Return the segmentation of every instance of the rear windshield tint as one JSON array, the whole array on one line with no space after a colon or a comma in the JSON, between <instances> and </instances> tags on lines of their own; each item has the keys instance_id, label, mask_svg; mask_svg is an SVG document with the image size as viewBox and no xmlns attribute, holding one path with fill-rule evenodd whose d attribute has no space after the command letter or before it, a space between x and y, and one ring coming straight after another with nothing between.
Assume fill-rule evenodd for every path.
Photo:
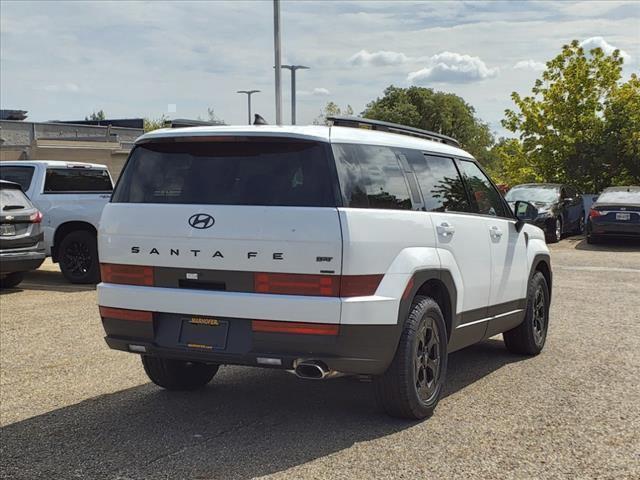
<instances>
[{"instance_id":1,"label":"rear windshield tint","mask_svg":"<svg viewBox=\"0 0 640 480\"><path fill-rule=\"evenodd\" d=\"M107 170L103 169L73 168L48 168L46 175L44 193L80 193L103 192L110 192L112 188L111 180Z\"/></svg>"},{"instance_id":2,"label":"rear windshield tint","mask_svg":"<svg viewBox=\"0 0 640 480\"><path fill-rule=\"evenodd\" d=\"M597 200L597 202L601 204L605 203L610 204L640 204L640 187L635 189L623 190L618 190L606 191L601 194Z\"/></svg>"},{"instance_id":3,"label":"rear windshield tint","mask_svg":"<svg viewBox=\"0 0 640 480\"><path fill-rule=\"evenodd\" d=\"M3 213L16 210L33 208L32 207L31 203L21 190L14 188L0 188L0 211Z\"/></svg>"},{"instance_id":4,"label":"rear windshield tint","mask_svg":"<svg viewBox=\"0 0 640 480\"><path fill-rule=\"evenodd\" d=\"M34 173L34 167L30 166L0 166L0 179L17 183L22 187L23 191L27 191L29 189Z\"/></svg>"},{"instance_id":5,"label":"rear windshield tint","mask_svg":"<svg viewBox=\"0 0 640 480\"><path fill-rule=\"evenodd\" d=\"M158 142L139 145L133 151L112 198L112 202L125 203L198 204L318 207L335 206L326 147L322 144L315 142L274 139L275 140Z\"/></svg>"}]
</instances>

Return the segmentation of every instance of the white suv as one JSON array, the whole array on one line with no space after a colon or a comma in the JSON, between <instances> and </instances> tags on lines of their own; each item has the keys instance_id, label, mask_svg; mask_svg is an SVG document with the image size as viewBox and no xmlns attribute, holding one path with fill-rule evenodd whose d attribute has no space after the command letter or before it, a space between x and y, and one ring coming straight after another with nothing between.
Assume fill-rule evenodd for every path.
<instances>
[{"instance_id":1,"label":"white suv","mask_svg":"<svg viewBox=\"0 0 640 480\"><path fill-rule=\"evenodd\" d=\"M292 370L302 378L322 379L344 374L371 375L377 398L390 415L420 419L432 414L443 389L449 353L503 332L507 349L522 354L538 354L545 344L552 282L550 259L542 230L523 221L535 217L535 207L523 202L517 203L518 219L476 161L449 137L397 125L354 118L333 118L333 126L201 127L154 131L138 139L100 223L99 242L102 282L98 287L100 311L109 347L141 354L144 367L151 381L169 390L195 389L208 383L222 365L244 365Z\"/></svg>"}]
</instances>

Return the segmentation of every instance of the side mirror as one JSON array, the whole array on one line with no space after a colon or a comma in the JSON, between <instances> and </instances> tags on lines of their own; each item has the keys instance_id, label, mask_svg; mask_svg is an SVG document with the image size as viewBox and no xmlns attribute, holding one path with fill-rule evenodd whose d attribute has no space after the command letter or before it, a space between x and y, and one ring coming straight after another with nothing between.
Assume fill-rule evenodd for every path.
<instances>
[{"instance_id":1,"label":"side mirror","mask_svg":"<svg viewBox=\"0 0 640 480\"><path fill-rule=\"evenodd\" d=\"M514 211L517 218L516 228L519 233L526 222L532 221L536 219L538 215L538 211L536 207L532 204L528 202L524 201L515 201Z\"/></svg>"}]
</instances>

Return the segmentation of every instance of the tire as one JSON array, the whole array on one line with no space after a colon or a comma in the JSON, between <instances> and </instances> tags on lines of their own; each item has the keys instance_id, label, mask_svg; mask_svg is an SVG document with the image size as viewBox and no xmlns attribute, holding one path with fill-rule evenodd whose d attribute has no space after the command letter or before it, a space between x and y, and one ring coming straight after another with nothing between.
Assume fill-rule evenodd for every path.
<instances>
[{"instance_id":1,"label":"tire","mask_svg":"<svg viewBox=\"0 0 640 480\"><path fill-rule=\"evenodd\" d=\"M14 272L5 276L4 278L0 279L0 288L4 289L7 288L14 288L23 281L24 277L24 272Z\"/></svg>"},{"instance_id":2,"label":"tire","mask_svg":"<svg viewBox=\"0 0 640 480\"><path fill-rule=\"evenodd\" d=\"M150 380L157 385L168 390L175 391L193 390L201 388L211 381L219 369L219 365L212 365L200 363L176 360L143 355L141 358L144 369Z\"/></svg>"},{"instance_id":3,"label":"tire","mask_svg":"<svg viewBox=\"0 0 640 480\"><path fill-rule=\"evenodd\" d=\"M545 345L549 322L549 291L547 282L544 276L541 272L536 272L531 279L528 287L526 311L524 321L519 325L513 329L503 333L504 342L508 350L513 353L528 355L538 355Z\"/></svg>"},{"instance_id":4,"label":"tire","mask_svg":"<svg viewBox=\"0 0 640 480\"><path fill-rule=\"evenodd\" d=\"M562 221L560 217L557 217L554 222L555 228L554 228L549 232L548 237L548 243L556 243L560 241L562 237L562 225L563 227Z\"/></svg>"},{"instance_id":5,"label":"tire","mask_svg":"<svg viewBox=\"0 0 640 480\"><path fill-rule=\"evenodd\" d=\"M58 249L58 256L61 270L66 279L70 282L76 284L97 284L100 280L100 274L96 234L85 230L79 230L68 233L62 240Z\"/></svg>"},{"instance_id":6,"label":"tire","mask_svg":"<svg viewBox=\"0 0 640 480\"><path fill-rule=\"evenodd\" d=\"M374 390L378 403L390 416L418 420L431 416L441 396L446 375L447 363L447 336L445 323L439 306L432 298L418 296L414 300L410 313L405 321L395 356L386 372L380 376L374 378Z\"/></svg>"}]
</instances>

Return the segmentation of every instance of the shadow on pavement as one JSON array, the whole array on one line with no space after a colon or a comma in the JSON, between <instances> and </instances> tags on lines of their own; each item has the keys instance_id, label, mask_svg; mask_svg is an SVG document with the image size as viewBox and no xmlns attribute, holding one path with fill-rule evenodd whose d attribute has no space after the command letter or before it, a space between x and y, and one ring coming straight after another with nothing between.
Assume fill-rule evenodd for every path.
<instances>
[{"instance_id":1,"label":"shadow on pavement","mask_svg":"<svg viewBox=\"0 0 640 480\"><path fill-rule=\"evenodd\" d=\"M0 290L0 294L8 294L31 290L40 291L73 292L88 291L96 289L95 285L87 285L73 284L69 283L60 271L56 271L41 269L27 272L24 279L20 284L13 288Z\"/></svg>"},{"instance_id":2,"label":"shadow on pavement","mask_svg":"<svg viewBox=\"0 0 640 480\"><path fill-rule=\"evenodd\" d=\"M574 248L578 250L596 251L619 252L635 252L640 251L640 240L620 238L603 238L596 244L588 244L586 238L582 238L575 244Z\"/></svg>"},{"instance_id":3,"label":"shadow on pavement","mask_svg":"<svg viewBox=\"0 0 640 480\"><path fill-rule=\"evenodd\" d=\"M282 371L240 368L224 368L214 382L204 390L188 393L167 392L149 384L98 397L36 417L8 425L1 430L1 455L5 478L222 478L250 478L284 470L350 447L355 443L375 439L412 427L417 423L389 418L375 406L371 384L345 378L321 382L302 381ZM457 392L507 364L525 359L507 352L500 340L490 340L451 355L446 396Z\"/></svg>"}]
</instances>

